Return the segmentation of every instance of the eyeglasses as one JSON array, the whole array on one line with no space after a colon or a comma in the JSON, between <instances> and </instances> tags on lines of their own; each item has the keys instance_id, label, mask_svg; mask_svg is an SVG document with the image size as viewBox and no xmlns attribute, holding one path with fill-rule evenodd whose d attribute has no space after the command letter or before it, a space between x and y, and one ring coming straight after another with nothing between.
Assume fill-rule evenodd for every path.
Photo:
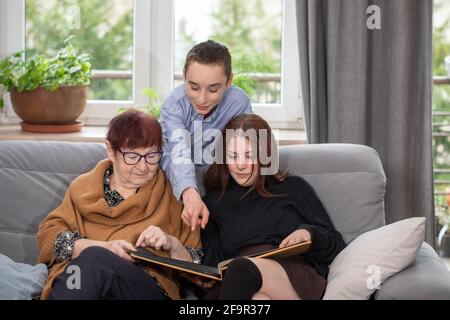
<instances>
[{"instance_id":1,"label":"eyeglasses","mask_svg":"<svg viewBox=\"0 0 450 320\"><path fill-rule=\"evenodd\" d=\"M134 165L140 162L141 158L144 158L146 163L151 165L159 163L161 159L162 155L162 151L152 152L142 155L138 153L132 152L123 152L123 151L119 149L119 152L123 155L123 159L126 164L130 165Z\"/></svg>"}]
</instances>

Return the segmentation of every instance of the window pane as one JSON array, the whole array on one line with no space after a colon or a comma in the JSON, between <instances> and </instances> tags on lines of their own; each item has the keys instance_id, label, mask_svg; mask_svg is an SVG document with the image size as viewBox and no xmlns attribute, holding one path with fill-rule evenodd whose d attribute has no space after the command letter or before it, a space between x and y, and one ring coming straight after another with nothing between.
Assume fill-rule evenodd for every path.
<instances>
[{"instance_id":1,"label":"window pane","mask_svg":"<svg viewBox=\"0 0 450 320\"><path fill-rule=\"evenodd\" d=\"M436 233L439 234L443 226L450 224L450 83L434 84L433 89L433 156L435 204L435 208L437 223ZM450 3L446 0L434 0L433 15L433 72L434 76L450 76L450 65L446 66L445 61L445 57L450 56Z\"/></svg>"},{"instance_id":2,"label":"window pane","mask_svg":"<svg viewBox=\"0 0 450 320\"><path fill-rule=\"evenodd\" d=\"M280 83L281 61L282 0L188 0L175 0L175 50L174 54L175 78L175 84L182 83L182 72L185 56L188 50L197 43L210 39L223 43L229 48L233 61L234 84L240 86L247 92L254 103L280 103L281 87Z\"/></svg>"},{"instance_id":3,"label":"window pane","mask_svg":"<svg viewBox=\"0 0 450 320\"><path fill-rule=\"evenodd\" d=\"M91 55L92 70L110 70L107 75L108 79L92 80L90 90L89 99L104 100L132 100L132 86L131 75L126 79L117 76L117 71L127 71L132 70L133 42L133 0L79 0L75 1L47 0L26 0L26 48L35 50L40 53L48 55L54 55L58 49L64 46L64 40L73 35L72 43L78 54L87 53Z\"/></svg>"}]
</instances>

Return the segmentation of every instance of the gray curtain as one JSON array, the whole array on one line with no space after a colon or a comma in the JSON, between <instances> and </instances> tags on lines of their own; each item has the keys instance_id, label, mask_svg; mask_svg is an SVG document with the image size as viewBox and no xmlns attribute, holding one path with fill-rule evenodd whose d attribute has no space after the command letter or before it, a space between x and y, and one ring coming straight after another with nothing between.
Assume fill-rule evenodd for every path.
<instances>
[{"instance_id":1,"label":"gray curtain","mask_svg":"<svg viewBox=\"0 0 450 320\"><path fill-rule=\"evenodd\" d=\"M309 143L356 143L371 146L379 152L387 177L386 204L386 224L414 216L423 216L427 217L426 241L434 246L434 209L432 171L431 97L432 93L432 0L296 0L296 6L301 74L305 121ZM370 30L365 23L370 15L365 12L370 5L377 5L381 10L381 29Z\"/></svg>"}]
</instances>

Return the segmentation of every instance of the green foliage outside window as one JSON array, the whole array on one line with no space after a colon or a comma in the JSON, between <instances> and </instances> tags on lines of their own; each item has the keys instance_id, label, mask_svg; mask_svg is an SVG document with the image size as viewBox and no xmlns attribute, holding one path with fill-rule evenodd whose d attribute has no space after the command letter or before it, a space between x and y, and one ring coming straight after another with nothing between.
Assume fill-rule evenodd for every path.
<instances>
[{"instance_id":1,"label":"green foliage outside window","mask_svg":"<svg viewBox=\"0 0 450 320\"><path fill-rule=\"evenodd\" d=\"M270 12L264 11L264 0L226 0L221 1L217 10L211 13L212 27L210 38L227 46L232 56L232 66L234 75L233 83L243 89L250 97L251 101L258 102L258 96L263 95L270 98L269 103L280 103L281 91L276 86L264 84L251 78L250 73L266 74L271 73L280 73L281 67L281 11ZM184 44L182 48L186 49L196 45L195 32L190 33L186 32L186 21L182 20L179 25L178 35ZM184 61L178 60L176 64L176 70L182 70ZM280 9L282 3L280 0Z\"/></svg>"},{"instance_id":2,"label":"green foliage outside window","mask_svg":"<svg viewBox=\"0 0 450 320\"><path fill-rule=\"evenodd\" d=\"M3 94L4 94L2 86L0 86L0 112L3 109L4 105Z\"/></svg>"},{"instance_id":3,"label":"green foliage outside window","mask_svg":"<svg viewBox=\"0 0 450 320\"><path fill-rule=\"evenodd\" d=\"M91 57L92 70L132 70L133 12L132 1L102 0L61 0L45 1L46 5L40 0L26 0L26 41L27 47L48 55L54 55L60 44L65 39L72 35L76 38L71 42L81 52L89 53ZM104 100L132 100L131 80L96 80L91 83L89 99ZM74 4L80 9L80 28L69 28L68 9ZM119 12L115 9L118 4L129 4L123 11Z\"/></svg>"},{"instance_id":4,"label":"green foliage outside window","mask_svg":"<svg viewBox=\"0 0 450 320\"><path fill-rule=\"evenodd\" d=\"M53 55L59 44L70 35L75 35L73 45L83 52L89 53L91 57L92 70L132 70L133 30L133 9L131 0L54 0L47 1L45 7L40 0L26 0L26 46L46 54ZM280 90L270 87L261 87L261 84L249 77L249 73L280 73L281 38L281 24L274 24L273 21L281 21L281 12L264 13L263 0L226 0L220 2L220 6L216 12L212 13L213 27L211 38L228 46L233 57L234 83L242 88L251 96L263 90L268 91L273 101L280 103ZM90 89L90 99L105 100L132 100L132 80L119 80L103 79L92 81ZM74 4L80 9L80 28L68 29L67 9ZM194 36L186 33L181 22L180 32L186 47L192 47L195 43ZM116 5L122 5L125 9L119 12Z\"/></svg>"},{"instance_id":5,"label":"green foliage outside window","mask_svg":"<svg viewBox=\"0 0 450 320\"><path fill-rule=\"evenodd\" d=\"M433 33L433 76L448 76L444 61L445 57L450 55L450 14L438 25L435 22ZM434 169L450 169L450 137L446 136L435 136L433 138L433 165ZM450 85L445 84L443 85L433 85L433 112L450 112ZM448 196L441 194L435 196L435 211L437 219L437 233L444 226L450 226L450 211L448 207ZM450 116L433 114L433 133L450 133ZM436 12L448 9L444 0L434 0L434 11ZM434 179L439 180L450 180L450 173L434 173ZM446 191L450 186L445 184L435 184L435 191L440 192Z\"/></svg>"},{"instance_id":6,"label":"green foliage outside window","mask_svg":"<svg viewBox=\"0 0 450 320\"><path fill-rule=\"evenodd\" d=\"M136 109L152 115L158 119L160 118L160 112L162 105L160 98L155 90L151 88L145 88L142 93L148 98L148 103L141 105L134 106L133 109ZM118 112L122 112L128 109L126 108L120 108L119 107Z\"/></svg>"}]
</instances>

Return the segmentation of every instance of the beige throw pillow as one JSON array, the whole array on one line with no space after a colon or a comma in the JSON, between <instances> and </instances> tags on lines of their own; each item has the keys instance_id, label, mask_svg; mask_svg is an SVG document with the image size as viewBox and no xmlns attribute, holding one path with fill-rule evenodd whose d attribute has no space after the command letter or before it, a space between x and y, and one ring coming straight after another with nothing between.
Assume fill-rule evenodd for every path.
<instances>
[{"instance_id":1,"label":"beige throw pillow","mask_svg":"<svg viewBox=\"0 0 450 320\"><path fill-rule=\"evenodd\" d=\"M413 262L425 236L425 217L407 219L364 233L351 242L334 260L330 266L327 287L323 299L327 300L346 299L368 299L385 280L405 268Z\"/></svg>"}]
</instances>

